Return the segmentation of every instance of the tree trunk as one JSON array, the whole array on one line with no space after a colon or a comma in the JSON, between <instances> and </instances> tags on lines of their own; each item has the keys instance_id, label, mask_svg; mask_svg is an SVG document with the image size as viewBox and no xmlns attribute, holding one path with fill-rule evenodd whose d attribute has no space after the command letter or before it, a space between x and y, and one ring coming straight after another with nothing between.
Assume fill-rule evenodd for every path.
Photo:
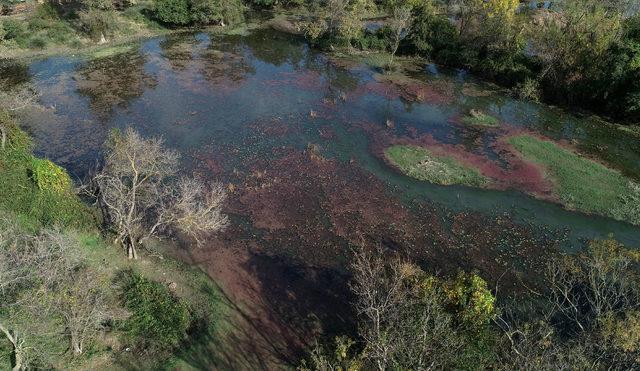
<instances>
[{"instance_id":1,"label":"tree trunk","mask_svg":"<svg viewBox=\"0 0 640 371\"><path fill-rule=\"evenodd\" d=\"M20 347L20 343L18 337L14 331L9 330L0 323L0 331L5 334L5 335L12 345L13 351L14 365L12 369L14 371L19 371L23 369L23 357L22 350Z\"/></svg>"},{"instance_id":2,"label":"tree trunk","mask_svg":"<svg viewBox=\"0 0 640 371\"><path fill-rule=\"evenodd\" d=\"M138 258L136 249L134 241L134 239L129 236L127 236L125 240L126 242L128 257L130 259L136 259Z\"/></svg>"},{"instance_id":3,"label":"tree trunk","mask_svg":"<svg viewBox=\"0 0 640 371\"><path fill-rule=\"evenodd\" d=\"M81 341L78 341L77 337L76 336L72 336L72 344L73 352L75 356L80 355L83 353L83 347Z\"/></svg>"},{"instance_id":4,"label":"tree trunk","mask_svg":"<svg viewBox=\"0 0 640 371\"><path fill-rule=\"evenodd\" d=\"M0 126L0 133L1 137L0 142L0 149L4 150L5 149L6 141L7 136L5 128L2 126Z\"/></svg>"}]
</instances>

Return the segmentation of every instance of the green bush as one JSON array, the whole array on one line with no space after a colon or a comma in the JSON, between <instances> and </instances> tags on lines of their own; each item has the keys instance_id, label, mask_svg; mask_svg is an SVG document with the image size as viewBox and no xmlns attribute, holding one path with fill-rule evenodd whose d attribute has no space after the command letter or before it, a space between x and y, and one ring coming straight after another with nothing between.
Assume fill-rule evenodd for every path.
<instances>
[{"instance_id":1,"label":"green bush","mask_svg":"<svg viewBox=\"0 0 640 371\"><path fill-rule=\"evenodd\" d=\"M89 225L93 220L90 210L72 190L70 177L63 169L46 160L37 159L31 155L32 144L28 136L21 130L9 114L0 110L0 123L9 131L5 150L0 151L0 203L0 209L17 214L27 225L42 226L83 227Z\"/></svg>"},{"instance_id":2,"label":"green bush","mask_svg":"<svg viewBox=\"0 0 640 371\"><path fill-rule=\"evenodd\" d=\"M188 0L155 0L155 15L158 20L166 24L181 26L189 24L192 20L191 18Z\"/></svg>"},{"instance_id":3,"label":"green bush","mask_svg":"<svg viewBox=\"0 0 640 371\"><path fill-rule=\"evenodd\" d=\"M101 10L94 8L89 9L78 13L79 20L82 31L91 37L96 40L100 39L102 35L106 36L111 35L116 25L116 17L112 10Z\"/></svg>"},{"instance_id":4,"label":"green bush","mask_svg":"<svg viewBox=\"0 0 640 371\"><path fill-rule=\"evenodd\" d=\"M229 25L240 23L243 19L244 4L239 0L191 0L190 7L190 15L192 22L199 24L218 24L222 23Z\"/></svg>"},{"instance_id":5,"label":"green bush","mask_svg":"<svg viewBox=\"0 0 640 371\"><path fill-rule=\"evenodd\" d=\"M4 38L5 40L9 40L17 38L23 35L26 31L26 30L22 22L17 21L13 19L7 19L2 22L2 27L5 33Z\"/></svg>"},{"instance_id":6,"label":"green bush","mask_svg":"<svg viewBox=\"0 0 640 371\"><path fill-rule=\"evenodd\" d=\"M32 177L37 186L40 191L62 194L70 191L71 189L72 182L68 174L63 169L47 159L41 159L33 157L32 162Z\"/></svg>"},{"instance_id":7,"label":"green bush","mask_svg":"<svg viewBox=\"0 0 640 371\"><path fill-rule=\"evenodd\" d=\"M29 47L36 49L41 49L45 48L47 44L47 40L40 36L35 36L29 40Z\"/></svg>"},{"instance_id":8,"label":"green bush","mask_svg":"<svg viewBox=\"0 0 640 371\"><path fill-rule=\"evenodd\" d=\"M190 314L186 304L169 291L167 287L157 282L152 281L131 270L125 270L120 273L118 280L121 286L121 299L125 308L131 312L131 316L122 323L121 329L141 347L154 351L165 351L177 347L184 338L190 323Z\"/></svg>"}]
</instances>

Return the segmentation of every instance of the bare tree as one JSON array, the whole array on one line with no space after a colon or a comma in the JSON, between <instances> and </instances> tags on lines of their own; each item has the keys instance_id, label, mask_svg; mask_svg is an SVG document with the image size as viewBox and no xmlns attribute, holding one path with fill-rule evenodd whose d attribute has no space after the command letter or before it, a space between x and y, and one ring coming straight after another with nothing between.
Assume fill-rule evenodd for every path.
<instances>
[{"instance_id":1,"label":"bare tree","mask_svg":"<svg viewBox=\"0 0 640 371\"><path fill-rule=\"evenodd\" d=\"M199 240L205 234L221 230L227 225L227 218L222 214L221 209L225 196L224 188L217 184L208 189L202 182L186 179L175 181L178 170L179 155L174 151L165 148L162 139L157 138L145 139L130 127L122 134L112 134L106 145L106 156L104 168L93 180L98 192L98 199L107 220L117 235L116 242L122 244L130 258L137 258L137 245L171 227Z\"/></svg>"},{"instance_id":2,"label":"bare tree","mask_svg":"<svg viewBox=\"0 0 640 371\"><path fill-rule=\"evenodd\" d=\"M61 295L57 295L54 299L56 301L59 314L64 320L67 335L74 355L79 355L84 352L85 344L93 340L102 328L105 321L111 317L112 312L108 303L108 292L106 282L92 271L88 269L80 267L69 275L66 283L61 291Z\"/></svg>"},{"instance_id":3,"label":"bare tree","mask_svg":"<svg viewBox=\"0 0 640 371\"><path fill-rule=\"evenodd\" d=\"M228 218L222 212L222 207L223 203L226 198L226 192L220 183L207 187L202 181L191 178L180 178L178 185L178 191L173 195L172 204L167 213L170 215L166 218L181 231L191 237L195 239L198 243L202 243L202 237L211 232L220 230L225 227L228 222Z\"/></svg>"},{"instance_id":4,"label":"bare tree","mask_svg":"<svg viewBox=\"0 0 640 371\"><path fill-rule=\"evenodd\" d=\"M461 346L455 334L456 330L451 317L443 307L441 288L432 279L416 266L396 258L388 259L379 249L373 252L363 249L356 253L352 267L354 275L352 289L356 296L355 307L362 320L359 327L359 333L365 344L364 357L372 361L378 370L395 369L414 369L427 370L445 367L453 354Z\"/></svg>"},{"instance_id":5,"label":"bare tree","mask_svg":"<svg viewBox=\"0 0 640 371\"><path fill-rule=\"evenodd\" d=\"M46 231L36 236L27 235L14 225L5 221L1 221L0 230L0 330L13 346L14 370L26 369L33 360L44 361L53 356L54 350L47 341L58 337L62 338L62 330L56 320L56 312L59 308L51 299L56 295L78 263L72 244L65 236L56 231Z\"/></svg>"},{"instance_id":6,"label":"bare tree","mask_svg":"<svg viewBox=\"0 0 640 371\"><path fill-rule=\"evenodd\" d=\"M548 293L535 293L539 300L529 302L537 304L519 311L507 305L495 322L504 332L505 348L500 354L501 362L505 369L537 370L542 369L633 369L640 355L640 344L637 339L637 315L640 304L639 284L637 275L640 259L637 253L629 251L613 240L591 241L587 251L553 260L549 264L547 272Z\"/></svg>"},{"instance_id":7,"label":"bare tree","mask_svg":"<svg viewBox=\"0 0 640 371\"><path fill-rule=\"evenodd\" d=\"M398 7L394 7L391 11L391 18L388 25L393 32L392 48L389 63L390 68L393 64L395 55L404 36L412 23L412 9L408 6L400 6Z\"/></svg>"}]
</instances>

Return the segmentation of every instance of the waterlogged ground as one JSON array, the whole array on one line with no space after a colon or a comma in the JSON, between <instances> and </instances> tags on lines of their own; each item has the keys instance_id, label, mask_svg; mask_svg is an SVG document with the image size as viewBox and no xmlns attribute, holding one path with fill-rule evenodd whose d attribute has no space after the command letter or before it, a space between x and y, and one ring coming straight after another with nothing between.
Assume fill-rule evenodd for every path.
<instances>
[{"instance_id":1,"label":"waterlogged ground","mask_svg":"<svg viewBox=\"0 0 640 371\"><path fill-rule=\"evenodd\" d=\"M100 161L100 147L111 128L133 126L146 135L163 135L168 145L183 152L184 171L226 184L230 194L227 209L233 224L226 232L211 238L205 248L179 250L180 258L200 266L221 285L237 315L224 340L212 339L185 351L182 362L200 368L270 368L295 362L301 350L316 334L347 331L351 328L345 265L352 245L379 244L416 259L431 271L452 272L460 268L476 270L508 291L516 289L520 280L535 281L547 257L562 249L571 251L580 248L586 239L612 236L631 246L640 246L640 227L608 218L563 209L550 181L538 166L515 156L508 139L523 134L551 140L615 169L631 180L640 181L640 137L590 118L573 116L558 109L515 100L492 86L479 83L462 71L441 71L434 65L408 64L405 77L380 75L357 61L332 58L310 49L303 41L265 29L245 36L186 34L147 40L118 55L96 59L57 57L31 63L23 74L13 73L40 93L40 107L18 111L23 121L35 138L38 152L69 169L80 180ZM383 151L391 145L417 145L472 165L493 179L493 189L438 185L406 176L388 164ZM497 118L486 125L474 125L467 119L471 110Z\"/></svg>"}]
</instances>

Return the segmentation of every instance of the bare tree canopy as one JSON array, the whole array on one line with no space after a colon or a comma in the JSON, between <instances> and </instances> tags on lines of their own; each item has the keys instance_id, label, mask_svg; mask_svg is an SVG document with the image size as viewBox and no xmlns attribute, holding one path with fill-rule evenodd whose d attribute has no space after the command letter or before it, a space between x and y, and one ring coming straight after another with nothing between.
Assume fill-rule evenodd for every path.
<instances>
[{"instance_id":1,"label":"bare tree canopy","mask_svg":"<svg viewBox=\"0 0 640 371\"><path fill-rule=\"evenodd\" d=\"M80 250L79 244L75 239L56 230L46 230L36 235L27 234L15 225L5 220L0 220L0 333L11 343L14 360L14 370L21 370L41 364L45 365L60 352L64 352L67 347L73 349L74 354L82 354L83 345L93 340L110 312L106 299L107 285L102 283L90 270L83 266L77 254Z\"/></svg>"},{"instance_id":2,"label":"bare tree canopy","mask_svg":"<svg viewBox=\"0 0 640 371\"><path fill-rule=\"evenodd\" d=\"M136 246L145 240L167 229L172 228L185 234L200 243L203 236L223 229L227 223L227 218L221 210L226 194L219 184L208 186L197 180L185 178L177 179L179 156L177 152L165 148L162 139L158 138L145 139L130 127L122 133L113 132L106 144L106 155L104 169L93 179L98 192L99 201L106 220L117 235L116 242L122 244L130 258L137 258Z\"/></svg>"}]
</instances>

